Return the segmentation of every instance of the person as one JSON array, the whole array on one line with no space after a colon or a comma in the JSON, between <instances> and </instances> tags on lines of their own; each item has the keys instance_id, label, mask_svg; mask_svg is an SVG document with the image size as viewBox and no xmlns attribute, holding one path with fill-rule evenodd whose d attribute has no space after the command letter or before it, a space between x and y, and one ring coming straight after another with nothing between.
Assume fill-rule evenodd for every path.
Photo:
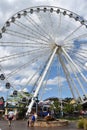
<instances>
[{"instance_id":1,"label":"person","mask_svg":"<svg viewBox=\"0 0 87 130\"><path fill-rule=\"evenodd\" d=\"M7 116L9 127L11 126L11 121L12 121L14 116L14 112L13 111L9 111L8 115Z\"/></svg>"},{"instance_id":2,"label":"person","mask_svg":"<svg viewBox=\"0 0 87 130\"><path fill-rule=\"evenodd\" d=\"M51 110L51 115L53 119L54 117L54 110Z\"/></svg>"},{"instance_id":3,"label":"person","mask_svg":"<svg viewBox=\"0 0 87 130\"><path fill-rule=\"evenodd\" d=\"M28 128L29 126L33 127L35 122L37 118L37 114L35 113L33 113L29 115L28 124Z\"/></svg>"},{"instance_id":4,"label":"person","mask_svg":"<svg viewBox=\"0 0 87 130\"><path fill-rule=\"evenodd\" d=\"M29 113L27 123L28 128L30 126L30 122L31 120L32 114Z\"/></svg>"},{"instance_id":5,"label":"person","mask_svg":"<svg viewBox=\"0 0 87 130\"><path fill-rule=\"evenodd\" d=\"M35 117L35 122L37 119L37 113L35 111L34 115Z\"/></svg>"}]
</instances>

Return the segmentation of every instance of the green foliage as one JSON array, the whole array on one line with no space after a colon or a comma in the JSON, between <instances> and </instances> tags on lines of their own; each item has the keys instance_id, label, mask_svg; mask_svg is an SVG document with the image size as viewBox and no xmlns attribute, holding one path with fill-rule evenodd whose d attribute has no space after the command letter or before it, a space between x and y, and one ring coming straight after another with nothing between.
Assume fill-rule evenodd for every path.
<instances>
[{"instance_id":1,"label":"green foliage","mask_svg":"<svg viewBox=\"0 0 87 130\"><path fill-rule=\"evenodd\" d=\"M80 104L76 104L75 109L75 110L79 111L83 109L82 105Z\"/></svg>"},{"instance_id":2,"label":"green foliage","mask_svg":"<svg viewBox=\"0 0 87 130\"><path fill-rule=\"evenodd\" d=\"M69 113L73 113L74 109L73 105L71 104L66 104L63 109L64 112Z\"/></svg>"},{"instance_id":3,"label":"green foliage","mask_svg":"<svg viewBox=\"0 0 87 130\"><path fill-rule=\"evenodd\" d=\"M20 107L22 108L18 108L19 113L18 111L18 117L19 119L23 119L25 116L25 114L27 110L26 108Z\"/></svg>"},{"instance_id":4,"label":"green foliage","mask_svg":"<svg viewBox=\"0 0 87 130\"><path fill-rule=\"evenodd\" d=\"M23 107L27 105L28 103L28 99L26 100L26 104L24 104L22 103L22 99L27 96L28 97L32 97L32 95L30 93L26 92L22 92L23 94L23 96L20 92L16 95L18 96L10 95L9 95L6 102L11 102L12 103L16 102L17 103L17 107Z\"/></svg>"},{"instance_id":5,"label":"green foliage","mask_svg":"<svg viewBox=\"0 0 87 130\"><path fill-rule=\"evenodd\" d=\"M70 114L71 114L75 111L76 111L80 112L78 111L82 110L82 106L83 105L79 104L74 103L76 104L71 104L72 98L66 98L65 98L63 103L62 101L63 108L63 112ZM60 104L59 99L54 99L56 98L52 99L53 103L53 104L50 105L50 109L52 110L56 110L54 111L59 112L61 108Z\"/></svg>"},{"instance_id":6,"label":"green foliage","mask_svg":"<svg viewBox=\"0 0 87 130\"><path fill-rule=\"evenodd\" d=\"M60 104L58 100L59 99L55 99L53 100L53 104L51 104L50 108L52 111L54 108L57 113L60 109Z\"/></svg>"},{"instance_id":7,"label":"green foliage","mask_svg":"<svg viewBox=\"0 0 87 130\"><path fill-rule=\"evenodd\" d=\"M58 101L56 100L54 101L55 111L59 111L60 109L60 105Z\"/></svg>"},{"instance_id":8,"label":"green foliage","mask_svg":"<svg viewBox=\"0 0 87 130\"><path fill-rule=\"evenodd\" d=\"M70 103L72 100L72 98L70 98L66 97L64 100L65 102Z\"/></svg>"},{"instance_id":9,"label":"green foliage","mask_svg":"<svg viewBox=\"0 0 87 130\"><path fill-rule=\"evenodd\" d=\"M81 129L82 128L84 128L84 130L87 130L87 119L83 119L85 118L81 119L78 121L77 127Z\"/></svg>"},{"instance_id":10,"label":"green foliage","mask_svg":"<svg viewBox=\"0 0 87 130\"><path fill-rule=\"evenodd\" d=\"M82 119L78 121L77 127L80 128L84 128L84 119Z\"/></svg>"},{"instance_id":11,"label":"green foliage","mask_svg":"<svg viewBox=\"0 0 87 130\"><path fill-rule=\"evenodd\" d=\"M87 130L87 119L85 119L84 122L84 130Z\"/></svg>"},{"instance_id":12,"label":"green foliage","mask_svg":"<svg viewBox=\"0 0 87 130\"><path fill-rule=\"evenodd\" d=\"M23 96L20 92L16 95L18 96L10 95L9 96L7 100L7 102L10 102L9 105L7 105L8 108L10 104L12 107L13 102L15 104L14 107L17 107L18 111L18 117L19 119L23 119L25 116L25 114L27 110L26 106L28 105L28 100L27 98L25 102L22 101L22 100L24 97L24 95L28 97L32 97L31 96L28 92L23 92Z\"/></svg>"}]
</instances>

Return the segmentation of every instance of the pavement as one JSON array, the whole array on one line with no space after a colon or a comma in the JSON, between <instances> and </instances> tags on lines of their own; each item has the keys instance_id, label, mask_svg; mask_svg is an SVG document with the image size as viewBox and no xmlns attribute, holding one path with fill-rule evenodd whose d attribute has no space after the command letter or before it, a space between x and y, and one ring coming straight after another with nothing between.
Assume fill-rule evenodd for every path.
<instances>
[{"instance_id":1,"label":"pavement","mask_svg":"<svg viewBox=\"0 0 87 130\"><path fill-rule=\"evenodd\" d=\"M11 127L9 127L8 122L9 121L0 120L0 130L78 130L76 124L76 122L70 122L67 126L59 127L50 127L46 128L45 126L45 128L41 127L27 127L27 121L23 120L25 121L22 120L18 121L20 120L14 121L12 121ZM81 129L80 128L80 130L81 130Z\"/></svg>"}]
</instances>

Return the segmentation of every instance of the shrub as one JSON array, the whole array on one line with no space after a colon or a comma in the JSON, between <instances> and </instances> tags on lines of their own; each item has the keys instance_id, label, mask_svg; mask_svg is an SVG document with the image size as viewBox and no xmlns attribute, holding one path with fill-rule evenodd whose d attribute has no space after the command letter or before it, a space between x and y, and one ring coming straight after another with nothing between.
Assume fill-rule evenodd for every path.
<instances>
[{"instance_id":1,"label":"shrub","mask_svg":"<svg viewBox=\"0 0 87 130\"><path fill-rule=\"evenodd\" d=\"M84 128L84 130L87 130L87 119L83 119L85 118L79 120L77 126L78 124L78 128Z\"/></svg>"},{"instance_id":2,"label":"shrub","mask_svg":"<svg viewBox=\"0 0 87 130\"><path fill-rule=\"evenodd\" d=\"M83 116L79 116L79 119L83 119Z\"/></svg>"},{"instance_id":3,"label":"shrub","mask_svg":"<svg viewBox=\"0 0 87 130\"><path fill-rule=\"evenodd\" d=\"M85 119L84 122L84 130L87 130L87 119Z\"/></svg>"},{"instance_id":4,"label":"shrub","mask_svg":"<svg viewBox=\"0 0 87 130\"><path fill-rule=\"evenodd\" d=\"M80 128L84 128L84 119L82 119L78 121L77 127Z\"/></svg>"}]
</instances>

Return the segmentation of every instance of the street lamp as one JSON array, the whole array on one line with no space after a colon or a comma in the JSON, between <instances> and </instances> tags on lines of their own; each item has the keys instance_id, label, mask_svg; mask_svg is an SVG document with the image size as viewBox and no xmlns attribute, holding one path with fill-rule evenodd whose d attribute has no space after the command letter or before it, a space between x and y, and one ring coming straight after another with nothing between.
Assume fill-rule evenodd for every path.
<instances>
[{"instance_id":1,"label":"street lamp","mask_svg":"<svg viewBox=\"0 0 87 130\"><path fill-rule=\"evenodd\" d=\"M38 99L38 94L36 98L35 97L36 107L36 113L38 116L38 104L39 100Z\"/></svg>"},{"instance_id":2,"label":"street lamp","mask_svg":"<svg viewBox=\"0 0 87 130\"><path fill-rule=\"evenodd\" d=\"M61 117L63 117L63 109L62 98L60 99L61 107L60 105L61 111Z\"/></svg>"}]
</instances>

